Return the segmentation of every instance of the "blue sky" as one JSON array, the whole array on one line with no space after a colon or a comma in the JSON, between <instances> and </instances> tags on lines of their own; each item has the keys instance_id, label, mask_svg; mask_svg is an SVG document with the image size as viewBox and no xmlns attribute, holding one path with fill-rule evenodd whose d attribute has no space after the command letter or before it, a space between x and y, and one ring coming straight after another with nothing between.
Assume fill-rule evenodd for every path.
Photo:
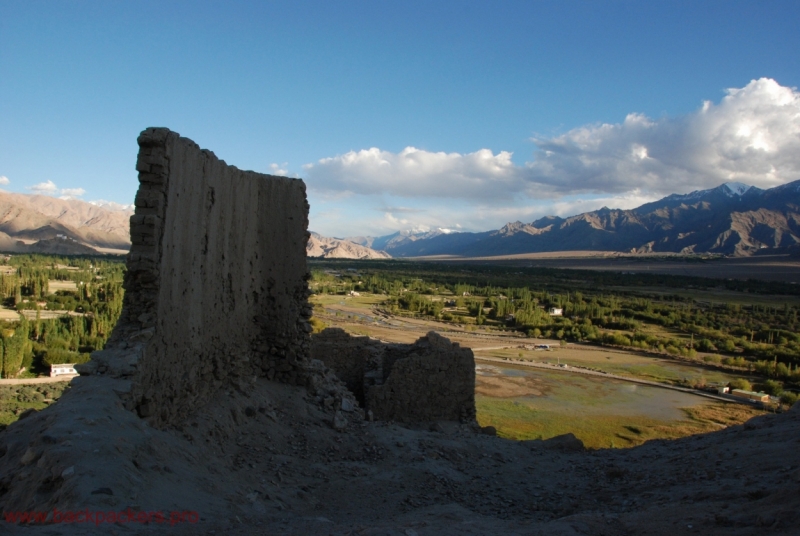
<instances>
[{"instance_id":1,"label":"blue sky","mask_svg":"<svg viewBox=\"0 0 800 536\"><path fill-rule=\"evenodd\" d=\"M800 178L800 65L800 2L668 1L378 2L201 2L0 1L0 174L5 190L131 203L138 184L134 168L137 134L147 126L168 126L240 168L303 177L308 183L312 229L327 235L387 234L400 229L490 230L513 220L531 221L546 214L570 215L604 205L628 208L672 192L686 192L732 180L768 187Z\"/></svg>"}]
</instances>

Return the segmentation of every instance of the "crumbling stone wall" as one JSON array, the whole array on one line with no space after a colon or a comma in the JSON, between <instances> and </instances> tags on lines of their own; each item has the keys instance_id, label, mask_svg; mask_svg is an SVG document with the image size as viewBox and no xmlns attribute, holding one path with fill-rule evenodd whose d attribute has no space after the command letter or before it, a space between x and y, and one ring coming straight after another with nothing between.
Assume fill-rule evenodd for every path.
<instances>
[{"instance_id":1,"label":"crumbling stone wall","mask_svg":"<svg viewBox=\"0 0 800 536\"><path fill-rule=\"evenodd\" d=\"M131 218L132 248L128 258L123 315L109 345L141 343L141 354L128 370L133 380L128 404L155 425L174 424L223 386L237 385L242 388L257 375L299 385L309 380L309 316L306 256L308 205L303 181L239 170L166 128L148 128L137 138L140 149L136 167L139 172L140 187L135 200L136 212Z\"/></svg>"},{"instance_id":2,"label":"crumbling stone wall","mask_svg":"<svg viewBox=\"0 0 800 536\"><path fill-rule=\"evenodd\" d=\"M434 332L429 333L412 344L386 344L368 337L355 337L338 328L330 328L312 336L312 357L321 360L343 380L363 406L375 419L405 422L420 422L442 420L472 422L475 418L475 366L473 352Z\"/></svg>"},{"instance_id":3,"label":"crumbling stone wall","mask_svg":"<svg viewBox=\"0 0 800 536\"><path fill-rule=\"evenodd\" d=\"M346 385L348 389L363 406L365 402L364 383L365 372L373 367L371 363L380 358L384 350L379 342L368 337L360 337L352 336L340 328L327 328L320 333L312 335L311 357L321 361L328 367L333 370L338 378Z\"/></svg>"}]
</instances>

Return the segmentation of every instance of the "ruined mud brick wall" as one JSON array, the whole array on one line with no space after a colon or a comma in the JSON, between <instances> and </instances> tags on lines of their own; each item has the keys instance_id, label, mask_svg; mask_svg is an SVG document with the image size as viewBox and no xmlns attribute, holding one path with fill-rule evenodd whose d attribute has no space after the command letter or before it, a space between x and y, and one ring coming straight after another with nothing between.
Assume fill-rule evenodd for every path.
<instances>
[{"instance_id":1,"label":"ruined mud brick wall","mask_svg":"<svg viewBox=\"0 0 800 536\"><path fill-rule=\"evenodd\" d=\"M472 422L475 418L475 366L473 352L432 331L412 344L387 344L365 337L354 337L337 328L330 328L312 336L312 357L320 360L333 370L348 386L367 411L371 411L374 419L404 422L420 422L442 420Z\"/></svg>"},{"instance_id":2,"label":"ruined mud brick wall","mask_svg":"<svg viewBox=\"0 0 800 536\"><path fill-rule=\"evenodd\" d=\"M334 371L337 377L346 385L348 389L363 406L365 402L364 383L365 372L370 368L370 361L381 358L383 351L383 347L379 342L369 338L352 336L340 328L328 328L312 336L311 357L319 360Z\"/></svg>"},{"instance_id":3,"label":"ruined mud brick wall","mask_svg":"<svg viewBox=\"0 0 800 536\"><path fill-rule=\"evenodd\" d=\"M384 384L368 387L366 391L366 406L377 418L402 422L417 421L452 420L470 421L475 419L475 366L473 352L468 348L464 348L431 331L408 348L403 357L396 347L390 347L383 364Z\"/></svg>"},{"instance_id":4,"label":"ruined mud brick wall","mask_svg":"<svg viewBox=\"0 0 800 536\"><path fill-rule=\"evenodd\" d=\"M176 423L223 386L244 386L257 375L290 383L304 384L308 362L311 309L308 304L306 253L308 214L305 186L301 180L264 175L230 166L190 140L163 128L148 128L137 138L140 148L137 163L140 185L135 201L136 210L130 221L132 246L128 259L123 314L109 344L145 342L134 371L129 405L156 426Z\"/></svg>"}]
</instances>

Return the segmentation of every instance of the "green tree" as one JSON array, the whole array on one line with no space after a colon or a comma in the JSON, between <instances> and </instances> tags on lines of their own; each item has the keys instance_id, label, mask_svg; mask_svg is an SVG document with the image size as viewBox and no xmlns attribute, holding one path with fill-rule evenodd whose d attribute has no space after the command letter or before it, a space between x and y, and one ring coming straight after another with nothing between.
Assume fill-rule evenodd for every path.
<instances>
[{"instance_id":1,"label":"green tree","mask_svg":"<svg viewBox=\"0 0 800 536\"><path fill-rule=\"evenodd\" d=\"M742 378L734 378L729 384L732 389L739 389L748 391L752 391L752 387L751 383L747 380Z\"/></svg>"}]
</instances>

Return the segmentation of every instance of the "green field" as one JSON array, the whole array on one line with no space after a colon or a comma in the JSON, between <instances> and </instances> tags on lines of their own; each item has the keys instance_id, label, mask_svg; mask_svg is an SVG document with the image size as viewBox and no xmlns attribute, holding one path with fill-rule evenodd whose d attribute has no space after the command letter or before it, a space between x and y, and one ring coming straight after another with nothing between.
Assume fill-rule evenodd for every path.
<instances>
[{"instance_id":1,"label":"green field","mask_svg":"<svg viewBox=\"0 0 800 536\"><path fill-rule=\"evenodd\" d=\"M464 267L418 266L408 263L359 263L358 275L342 269L350 264L331 263L340 267L338 276L316 272L313 287L320 292L311 297L320 321L358 335L368 335L387 341L412 342L431 328L474 351L480 367L492 367L505 371L491 376L479 373L476 384L476 407L479 424L494 426L502 437L524 440L574 433L590 448L631 447L653 438L667 439L708 432L745 421L762 411L734 403L720 403L692 394L617 380L607 377L538 369L513 364L522 361L566 364L620 376L686 387L725 384L742 377L759 387L766 380L757 360L768 352L794 352L796 303L786 294L765 295L759 292L793 290L786 285L770 284L755 288L759 293L722 288L726 283L678 277L663 286L640 285L640 276L594 274L595 287L566 271L544 271L531 278L517 269ZM718 366L725 341L736 343L733 355L749 354L750 371L744 366ZM734 331L752 327L755 343L751 345ZM769 376L781 375L788 385L798 373L775 370ZM543 343L554 345L547 351L519 348ZM553 317L542 311L564 306L564 315ZM481 357L505 359L502 364L479 361ZM716 364L702 361L708 354L717 356ZM702 287L690 290L679 287L683 282ZM509 313L514 315L514 322L504 321ZM768 308L771 297L779 298ZM623 279L631 285L617 285ZM354 289L360 296L348 295Z\"/></svg>"},{"instance_id":2,"label":"green field","mask_svg":"<svg viewBox=\"0 0 800 536\"><path fill-rule=\"evenodd\" d=\"M671 359L612 349L605 349L580 345L570 345L566 347L557 347L550 351L535 351L509 348L500 350L480 351L476 353L476 357L484 356L545 363L559 363L595 369L617 375L637 378L664 383L675 384L690 382L712 384L719 383L726 384L735 378L748 376L736 374L714 368L681 363Z\"/></svg>"},{"instance_id":3,"label":"green field","mask_svg":"<svg viewBox=\"0 0 800 536\"><path fill-rule=\"evenodd\" d=\"M488 367L493 370L489 374L479 373L477 380L476 404L478 421L483 426L494 426L501 437L518 440L545 439L572 432L589 448L615 448L635 446L651 439L663 438L668 439L718 430L722 427L740 423L763 412L743 405L716 403L693 395L658 388L548 371L525 371L502 367ZM502 389L505 382L508 388Z\"/></svg>"},{"instance_id":4,"label":"green field","mask_svg":"<svg viewBox=\"0 0 800 536\"><path fill-rule=\"evenodd\" d=\"M476 403L479 425L484 426L493 425L498 431L499 436L515 440L546 439L571 432L582 441L587 448L622 448L635 446L651 439L673 439L689 435L716 431L722 427L741 423L762 412L743 406L732 408L714 404L710 406L683 410L686 418L672 421L665 421L635 416L607 415L601 416L534 408L508 400L477 396Z\"/></svg>"}]
</instances>

